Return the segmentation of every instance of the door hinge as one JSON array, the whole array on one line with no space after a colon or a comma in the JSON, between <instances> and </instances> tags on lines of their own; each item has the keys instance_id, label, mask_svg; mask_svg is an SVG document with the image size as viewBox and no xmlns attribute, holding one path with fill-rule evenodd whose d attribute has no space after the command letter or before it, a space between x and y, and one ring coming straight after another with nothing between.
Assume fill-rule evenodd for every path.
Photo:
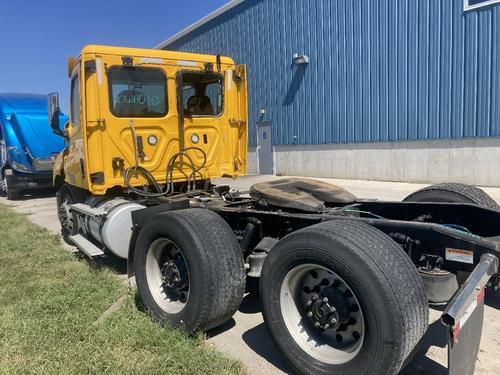
<instances>
[{"instance_id":1,"label":"door hinge","mask_svg":"<svg viewBox=\"0 0 500 375\"><path fill-rule=\"evenodd\" d=\"M89 60L84 62L84 68L86 73L92 74L96 72L96 64L95 60Z\"/></svg>"}]
</instances>

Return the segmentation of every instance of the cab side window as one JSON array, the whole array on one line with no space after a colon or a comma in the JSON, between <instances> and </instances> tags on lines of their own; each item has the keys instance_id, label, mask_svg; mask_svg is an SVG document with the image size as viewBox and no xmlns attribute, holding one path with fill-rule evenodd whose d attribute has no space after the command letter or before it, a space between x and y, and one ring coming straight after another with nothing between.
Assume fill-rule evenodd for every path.
<instances>
[{"instance_id":1,"label":"cab side window","mask_svg":"<svg viewBox=\"0 0 500 375\"><path fill-rule=\"evenodd\" d=\"M182 73L183 87L184 116L220 116L223 111L223 99L224 79L223 75L210 72L186 72Z\"/></svg>"},{"instance_id":2,"label":"cab side window","mask_svg":"<svg viewBox=\"0 0 500 375\"><path fill-rule=\"evenodd\" d=\"M72 78L71 85L71 118L73 125L75 125L79 124L80 120L80 94L79 75L76 75L76 76Z\"/></svg>"}]
</instances>

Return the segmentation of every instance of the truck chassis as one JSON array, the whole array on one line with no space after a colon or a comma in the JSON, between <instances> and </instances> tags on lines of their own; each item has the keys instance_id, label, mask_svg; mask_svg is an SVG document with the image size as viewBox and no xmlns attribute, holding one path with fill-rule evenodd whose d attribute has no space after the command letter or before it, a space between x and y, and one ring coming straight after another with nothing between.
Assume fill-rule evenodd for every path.
<instances>
[{"instance_id":1,"label":"truck chassis","mask_svg":"<svg viewBox=\"0 0 500 375\"><path fill-rule=\"evenodd\" d=\"M265 321L277 346L294 369L300 373L398 373L417 352L428 323L428 303L446 305L441 321L448 327L449 372L455 374L472 374L481 336L485 284L497 289L500 280L497 273L500 254L500 212L490 198L477 188L455 184L440 186L444 196L429 202L428 188L400 203L357 199L342 189L312 180L289 179L254 185L249 194L239 194L226 185L153 199L134 196L75 198L78 194L73 190L71 203L65 207L61 203L64 197L58 199L61 216L71 215L70 239L90 257L104 255L111 237L125 240L129 275L135 278L143 304L155 320L194 332L200 330L207 331L227 321L238 308L244 293L246 278L260 277L260 295ZM446 192L462 193L471 189L474 194L458 200L447 196ZM108 222L130 215L129 229L126 220L113 229Z\"/></svg>"}]
</instances>

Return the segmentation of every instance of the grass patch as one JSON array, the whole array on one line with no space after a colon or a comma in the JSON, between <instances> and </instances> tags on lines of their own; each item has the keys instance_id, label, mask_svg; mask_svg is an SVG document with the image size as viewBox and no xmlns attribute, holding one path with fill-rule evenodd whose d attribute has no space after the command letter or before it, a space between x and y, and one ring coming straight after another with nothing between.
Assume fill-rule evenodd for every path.
<instances>
[{"instance_id":1,"label":"grass patch","mask_svg":"<svg viewBox=\"0 0 500 375\"><path fill-rule=\"evenodd\" d=\"M150 374L241 374L245 372L241 364L205 346L201 337L191 339L183 331L162 328L137 309L135 302L135 291L130 291L108 269L92 269L87 262L77 259L61 247L57 236L32 223L25 217L0 204L0 373L17 374L77 374L88 373L111 374L137 373ZM121 296L125 296L125 303L100 324L92 324Z\"/></svg>"}]
</instances>

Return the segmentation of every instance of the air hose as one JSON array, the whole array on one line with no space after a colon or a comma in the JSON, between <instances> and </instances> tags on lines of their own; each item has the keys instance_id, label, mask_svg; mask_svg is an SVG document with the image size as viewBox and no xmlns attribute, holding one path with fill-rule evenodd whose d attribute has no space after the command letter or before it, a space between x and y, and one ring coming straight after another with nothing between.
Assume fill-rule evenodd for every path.
<instances>
[{"instance_id":1,"label":"air hose","mask_svg":"<svg viewBox=\"0 0 500 375\"><path fill-rule=\"evenodd\" d=\"M207 157L206 153L200 148L192 146L182 149L171 157L167 163L166 174L166 190L163 190L160 184L148 170L139 165L139 154L137 140L137 136L133 120L129 122L133 139L135 162L133 166L127 168L124 173L124 181L129 190L141 196L152 198L174 194L174 187L173 174L176 160L181 157L185 157L189 162L188 164L192 172L187 178L188 186L188 191L194 190L196 182L196 174L206 165ZM130 180L132 176L136 178L138 174L142 175L145 177L149 184L153 186L156 192L150 192L141 190L131 185ZM195 150L201 153L203 157L203 161L201 166L197 167L194 162L191 156L186 153L190 150Z\"/></svg>"}]
</instances>

